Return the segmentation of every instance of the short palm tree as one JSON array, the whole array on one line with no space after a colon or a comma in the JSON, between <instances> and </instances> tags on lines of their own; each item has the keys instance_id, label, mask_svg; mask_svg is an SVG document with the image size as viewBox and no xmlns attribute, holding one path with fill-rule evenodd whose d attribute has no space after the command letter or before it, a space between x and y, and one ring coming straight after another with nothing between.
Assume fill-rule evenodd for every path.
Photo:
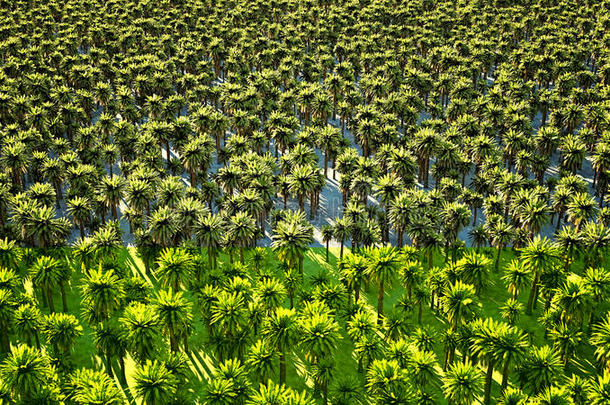
<instances>
[{"instance_id":1,"label":"short palm tree","mask_svg":"<svg viewBox=\"0 0 610 405\"><path fill-rule=\"evenodd\" d=\"M0 375L5 389L12 394L13 398L18 399L26 403L32 401L46 390L52 389L54 385L53 381L54 373L48 357L36 349L32 348L24 344L14 347L10 354L6 357L0 366Z\"/></svg>"},{"instance_id":2,"label":"short palm tree","mask_svg":"<svg viewBox=\"0 0 610 405\"><path fill-rule=\"evenodd\" d=\"M514 259L505 267L502 279L507 287L509 293L515 301L518 297L519 291L529 283L531 278L531 273L530 269L526 267L522 261Z\"/></svg>"},{"instance_id":3,"label":"short palm tree","mask_svg":"<svg viewBox=\"0 0 610 405\"><path fill-rule=\"evenodd\" d=\"M557 352L547 345L540 347L532 347L526 355L518 368L518 379L523 387L533 393L537 394L552 386L559 378L562 374L563 365Z\"/></svg>"}]
</instances>

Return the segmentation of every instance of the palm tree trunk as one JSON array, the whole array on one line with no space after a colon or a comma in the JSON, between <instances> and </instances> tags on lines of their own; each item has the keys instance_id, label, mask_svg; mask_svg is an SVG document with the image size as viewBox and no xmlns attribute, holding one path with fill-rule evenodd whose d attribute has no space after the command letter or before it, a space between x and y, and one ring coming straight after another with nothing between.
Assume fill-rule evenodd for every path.
<instances>
[{"instance_id":1,"label":"palm tree trunk","mask_svg":"<svg viewBox=\"0 0 610 405\"><path fill-rule=\"evenodd\" d=\"M340 243L340 260L342 259L343 255L343 253L344 243L343 238Z\"/></svg>"},{"instance_id":2,"label":"palm tree trunk","mask_svg":"<svg viewBox=\"0 0 610 405\"><path fill-rule=\"evenodd\" d=\"M107 351L105 355L106 365L105 364L106 370L110 378L113 378L113 372L111 364L111 356L109 351Z\"/></svg>"},{"instance_id":3,"label":"palm tree trunk","mask_svg":"<svg viewBox=\"0 0 610 405\"><path fill-rule=\"evenodd\" d=\"M279 357L280 371L280 385L285 385L286 381L286 355L285 350L281 350L280 353Z\"/></svg>"},{"instance_id":4,"label":"palm tree trunk","mask_svg":"<svg viewBox=\"0 0 610 405\"><path fill-rule=\"evenodd\" d=\"M500 394L502 395L503 393L506 389L508 385L509 368L510 362L507 360L504 365L502 371L502 377Z\"/></svg>"},{"instance_id":5,"label":"palm tree trunk","mask_svg":"<svg viewBox=\"0 0 610 405\"><path fill-rule=\"evenodd\" d=\"M329 242L331 241L326 241L326 255L325 259L328 264L329 258Z\"/></svg>"},{"instance_id":6,"label":"palm tree trunk","mask_svg":"<svg viewBox=\"0 0 610 405\"><path fill-rule=\"evenodd\" d=\"M384 282L385 281L381 280L379 285L378 302L378 306L377 310L378 314L377 319L377 324L381 326L383 314L384 291Z\"/></svg>"},{"instance_id":7,"label":"palm tree trunk","mask_svg":"<svg viewBox=\"0 0 610 405\"><path fill-rule=\"evenodd\" d=\"M68 307L67 300L64 283L62 280L59 284L61 293L62 301L63 312L66 313L68 312Z\"/></svg>"},{"instance_id":8,"label":"palm tree trunk","mask_svg":"<svg viewBox=\"0 0 610 405\"><path fill-rule=\"evenodd\" d=\"M526 314L531 316L534 305L534 301L536 294L537 286L539 277L537 272L536 271L530 290L530 292L526 309Z\"/></svg>"},{"instance_id":9,"label":"palm tree trunk","mask_svg":"<svg viewBox=\"0 0 610 405\"><path fill-rule=\"evenodd\" d=\"M50 288L46 288L47 301L49 306L50 312L53 313L55 312L54 304L53 301L52 292Z\"/></svg>"},{"instance_id":10,"label":"palm tree trunk","mask_svg":"<svg viewBox=\"0 0 610 405\"><path fill-rule=\"evenodd\" d=\"M488 365L485 379L484 398L483 405L487 405L490 403L491 393L491 387L493 372L493 362L489 361Z\"/></svg>"}]
</instances>

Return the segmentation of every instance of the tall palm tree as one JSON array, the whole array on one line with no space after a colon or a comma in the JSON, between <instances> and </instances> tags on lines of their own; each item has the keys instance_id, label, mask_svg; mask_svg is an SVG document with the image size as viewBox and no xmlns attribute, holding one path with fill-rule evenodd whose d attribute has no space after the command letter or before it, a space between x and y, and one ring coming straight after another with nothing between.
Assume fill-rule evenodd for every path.
<instances>
[{"instance_id":1,"label":"tall palm tree","mask_svg":"<svg viewBox=\"0 0 610 405\"><path fill-rule=\"evenodd\" d=\"M92 208L91 202L88 198L79 196L71 197L67 202L67 212L71 217L75 225L79 226L81 238L85 238L85 226L90 220Z\"/></svg>"},{"instance_id":2,"label":"tall palm tree","mask_svg":"<svg viewBox=\"0 0 610 405\"><path fill-rule=\"evenodd\" d=\"M381 324L383 320L383 308L386 285L392 282L395 278L400 264L398 251L394 248L387 246L368 250L367 254L369 265L367 273L379 283L377 313L377 323Z\"/></svg>"},{"instance_id":3,"label":"tall palm tree","mask_svg":"<svg viewBox=\"0 0 610 405\"><path fill-rule=\"evenodd\" d=\"M156 314L151 306L136 302L129 305L125 310L119 321L124 333L124 338L128 350L141 365L154 356L156 349L156 344L159 334L159 321Z\"/></svg>"},{"instance_id":4,"label":"tall palm tree","mask_svg":"<svg viewBox=\"0 0 610 405\"><path fill-rule=\"evenodd\" d=\"M280 370L279 375L279 384L283 386L286 382L286 363L289 350L296 342L298 338L297 322L297 318L295 310L278 307L275 311L266 318L263 330L263 336L269 343L273 347L279 352L279 366Z\"/></svg>"},{"instance_id":5,"label":"tall palm tree","mask_svg":"<svg viewBox=\"0 0 610 405\"><path fill-rule=\"evenodd\" d=\"M154 360L138 366L134 374L135 390L137 397L146 405L160 405L168 403L174 400L174 396L178 388L176 379L168 369L164 363Z\"/></svg>"},{"instance_id":6,"label":"tall palm tree","mask_svg":"<svg viewBox=\"0 0 610 405\"><path fill-rule=\"evenodd\" d=\"M181 290L182 286L188 283L194 273L195 267L194 257L189 252L182 248L167 248L161 251L156 263L157 264L156 275L160 280L161 286L168 288L172 288L173 291L178 292Z\"/></svg>"},{"instance_id":7,"label":"tall palm tree","mask_svg":"<svg viewBox=\"0 0 610 405\"><path fill-rule=\"evenodd\" d=\"M239 247L240 257L240 261L244 263L244 247L248 246L254 238L256 229L255 220L247 212L237 212L236 214L230 217L227 232L227 236L229 240L235 243Z\"/></svg>"},{"instance_id":8,"label":"tall palm tree","mask_svg":"<svg viewBox=\"0 0 610 405\"><path fill-rule=\"evenodd\" d=\"M471 285L458 281L447 287L442 298L442 305L448 319L451 331L456 331L458 327L462 325L462 323L470 319L474 316L478 304L475 287Z\"/></svg>"},{"instance_id":9,"label":"tall palm tree","mask_svg":"<svg viewBox=\"0 0 610 405\"><path fill-rule=\"evenodd\" d=\"M118 219L117 207L120 203L123 197L125 190L125 180L121 177L117 176L115 177L103 177L103 178L100 184L100 192L106 206L111 209L114 220Z\"/></svg>"},{"instance_id":10,"label":"tall palm tree","mask_svg":"<svg viewBox=\"0 0 610 405\"><path fill-rule=\"evenodd\" d=\"M303 259L305 250L313 241L313 226L307 222L303 212L295 212L289 214L286 218L278 222L274 230L272 238L272 246L278 253L278 258L286 263L293 269L298 269L300 275L303 275Z\"/></svg>"},{"instance_id":11,"label":"tall palm tree","mask_svg":"<svg viewBox=\"0 0 610 405\"><path fill-rule=\"evenodd\" d=\"M116 311L121 303L120 299L122 292L121 286L118 278L112 269L103 271L100 264L99 269L92 269L86 276L85 282L82 288L83 302L84 306L91 315L89 317L92 322L102 322L108 320L115 310Z\"/></svg>"},{"instance_id":12,"label":"tall palm tree","mask_svg":"<svg viewBox=\"0 0 610 405\"><path fill-rule=\"evenodd\" d=\"M192 306L188 300L183 296L182 292L175 292L171 290L160 290L152 303L155 313L163 332L169 337L171 351L176 353L179 349L179 341L184 342L184 351L188 351L188 339L193 323Z\"/></svg>"},{"instance_id":13,"label":"tall palm tree","mask_svg":"<svg viewBox=\"0 0 610 405\"><path fill-rule=\"evenodd\" d=\"M194 227L196 236L202 245L207 249L208 265L211 268L216 268L217 263L218 249L220 248L224 229L222 218L218 215L210 213L198 216Z\"/></svg>"},{"instance_id":14,"label":"tall palm tree","mask_svg":"<svg viewBox=\"0 0 610 405\"><path fill-rule=\"evenodd\" d=\"M53 350L56 355L66 355L70 353L72 348L76 342L83 334L83 329L78 320L75 316L68 314L58 313L54 313L45 317L42 330Z\"/></svg>"},{"instance_id":15,"label":"tall palm tree","mask_svg":"<svg viewBox=\"0 0 610 405\"><path fill-rule=\"evenodd\" d=\"M470 404L475 402L476 398L482 394L483 390L483 379L479 371L476 366L469 362L458 362L451 366L443 378L443 390L445 397L449 399L450 404Z\"/></svg>"},{"instance_id":16,"label":"tall palm tree","mask_svg":"<svg viewBox=\"0 0 610 405\"><path fill-rule=\"evenodd\" d=\"M41 289L41 293L43 298L43 303L48 305L51 312L55 312L53 297L53 291L59 284L62 274L61 265L58 260L52 258L47 256L40 256L30 269L30 277L34 286Z\"/></svg>"},{"instance_id":17,"label":"tall palm tree","mask_svg":"<svg viewBox=\"0 0 610 405\"><path fill-rule=\"evenodd\" d=\"M502 279L508 288L509 295L510 293L513 299L517 301L519 291L531 281L531 271L528 267L527 268L521 260L514 259L505 267Z\"/></svg>"},{"instance_id":18,"label":"tall palm tree","mask_svg":"<svg viewBox=\"0 0 610 405\"><path fill-rule=\"evenodd\" d=\"M38 350L30 347L24 343L13 348L9 356L4 360L0 366L0 375L2 379L4 388L12 394L13 398L20 400L27 403L34 400L39 397L43 397L46 390L50 391L57 387L53 380L55 375L50 364L49 358Z\"/></svg>"},{"instance_id":19,"label":"tall palm tree","mask_svg":"<svg viewBox=\"0 0 610 405\"><path fill-rule=\"evenodd\" d=\"M535 300L537 300L540 278L541 274L547 269L556 264L559 257L558 249L546 238L541 238L537 235L522 251L520 257L525 267L531 270L532 275L532 283L526 309L526 313L530 316L535 306Z\"/></svg>"},{"instance_id":20,"label":"tall palm tree","mask_svg":"<svg viewBox=\"0 0 610 405\"><path fill-rule=\"evenodd\" d=\"M518 369L518 378L522 386L535 394L539 393L553 385L559 378L562 374L563 365L559 356L553 349L548 346L532 347L523 360Z\"/></svg>"},{"instance_id":21,"label":"tall palm tree","mask_svg":"<svg viewBox=\"0 0 610 405\"><path fill-rule=\"evenodd\" d=\"M340 254L339 259L341 260L343 257L343 253L345 241L351 236L352 222L349 217L336 218L336 219L333 225L333 232L334 238L340 241Z\"/></svg>"}]
</instances>

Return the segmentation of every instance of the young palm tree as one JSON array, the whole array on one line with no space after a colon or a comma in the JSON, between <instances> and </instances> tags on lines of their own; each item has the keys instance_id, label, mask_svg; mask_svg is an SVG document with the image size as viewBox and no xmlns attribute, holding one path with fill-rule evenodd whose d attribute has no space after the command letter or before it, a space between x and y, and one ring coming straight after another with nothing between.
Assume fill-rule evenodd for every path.
<instances>
[{"instance_id":1,"label":"young palm tree","mask_svg":"<svg viewBox=\"0 0 610 405\"><path fill-rule=\"evenodd\" d=\"M329 244L331 240L332 240L334 236L333 227L330 225L323 225L320 230L322 237L322 241L324 242L325 246L325 259L328 264L329 261Z\"/></svg>"}]
</instances>

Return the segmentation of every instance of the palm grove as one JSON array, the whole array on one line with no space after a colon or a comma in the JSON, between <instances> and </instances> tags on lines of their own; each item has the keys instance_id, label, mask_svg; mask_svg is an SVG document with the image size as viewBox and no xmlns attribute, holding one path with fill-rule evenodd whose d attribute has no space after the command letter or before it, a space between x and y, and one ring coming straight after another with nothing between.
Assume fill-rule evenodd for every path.
<instances>
[{"instance_id":1,"label":"palm grove","mask_svg":"<svg viewBox=\"0 0 610 405\"><path fill-rule=\"evenodd\" d=\"M0 2L0 403L148 404L436 404L610 404L610 315L606 315L610 281L606 252L610 241L608 195L610 168L610 73L608 1L582 1L306 0L196 0L128 1L53 0Z\"/></svg>"}]
</instances>

